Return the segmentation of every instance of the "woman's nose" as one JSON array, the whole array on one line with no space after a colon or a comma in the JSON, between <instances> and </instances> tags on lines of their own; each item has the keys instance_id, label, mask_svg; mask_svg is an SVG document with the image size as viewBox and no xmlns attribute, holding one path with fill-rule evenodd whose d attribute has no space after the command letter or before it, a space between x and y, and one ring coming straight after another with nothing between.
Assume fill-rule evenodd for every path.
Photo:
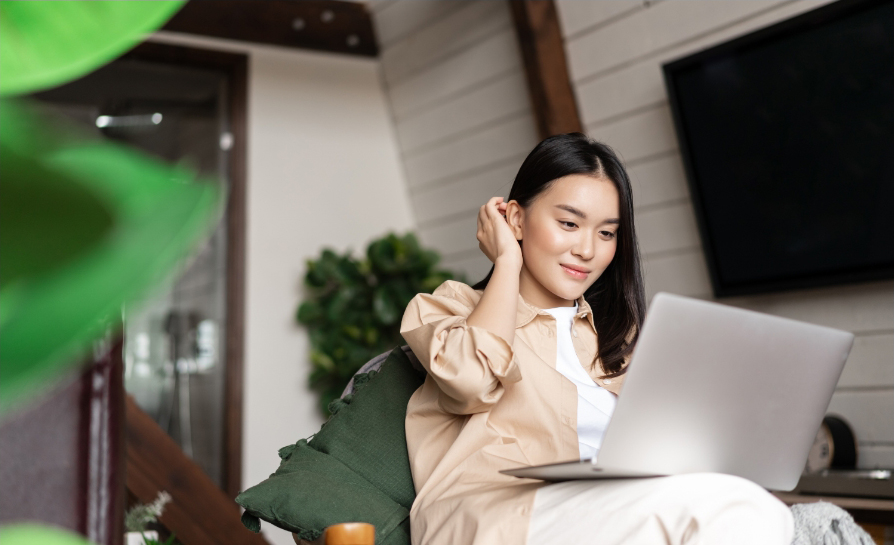
<instances>
[{"instance_id":1,"label":"woman's nose","mask_svg":"<svg viewBox=\"0 0 894 545\"><path fill-rule=\"evenodd\" d=\"M591 260L595 253L594 243L593 245L594 240L592 236L582 235L571 252L583 260Z\"/></svg>"}]
</instances>

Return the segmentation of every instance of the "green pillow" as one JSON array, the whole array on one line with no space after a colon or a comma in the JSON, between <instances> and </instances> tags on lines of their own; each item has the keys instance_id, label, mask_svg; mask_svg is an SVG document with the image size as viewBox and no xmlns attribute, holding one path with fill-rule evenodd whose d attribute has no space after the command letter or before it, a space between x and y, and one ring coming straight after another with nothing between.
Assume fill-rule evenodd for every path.
<instances>
[{"instance_id":1,"label":"green pillow","mask_svg":"<svg viewBox=\"0 0 894 545\"><path fill-rule=\"evenodd\" d=\"M243 523L255 532L260 530L260 518L296 534L301 538L310 541L318 538L328 525L351 521L372 523L376 528L376 544L409 544L409 511L415 496L407 452L404 425L407 402L412 394L423 382L425 376L415 369L402 349L396 347L378 370L354 377L355 392L332 403L333 415L309 441L303 439L279 451L282 461L278 470L269 478L241 493L235 500L244 508Z\"/></svg>"}]
</instances>

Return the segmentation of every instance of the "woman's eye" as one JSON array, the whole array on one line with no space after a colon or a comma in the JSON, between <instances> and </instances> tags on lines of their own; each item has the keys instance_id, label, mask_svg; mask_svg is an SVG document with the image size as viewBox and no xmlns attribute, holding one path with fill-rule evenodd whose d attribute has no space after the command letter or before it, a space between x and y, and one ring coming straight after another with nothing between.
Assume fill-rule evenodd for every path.
<instances>
[{"instance_id":1,"label":"woman's eye","mask_svg":"<svg viewBox=\"0 0 894 545\"><path fill-rule=\"evenodd\" d=\"M609 239L613 239L616 237L616 233L609 231L601 231L601 234L607 238Z\"/></svg>"},{"instance_id":2,"label":"woman's eye","mask_svg":"<svg viewBox=\"0 0 894 545\"><path fill-rule=\"evenodd\" d=\"M567 227L572 228L577 227L577 225L576 224L572 222L562 221L560 219L560 223Z\"/></svg>"}]
</instances>

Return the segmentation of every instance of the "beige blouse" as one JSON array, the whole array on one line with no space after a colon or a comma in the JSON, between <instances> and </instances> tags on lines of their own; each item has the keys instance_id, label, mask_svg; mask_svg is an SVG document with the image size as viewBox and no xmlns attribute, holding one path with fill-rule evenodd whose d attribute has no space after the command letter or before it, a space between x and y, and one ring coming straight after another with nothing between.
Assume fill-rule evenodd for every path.
<instances>
[{"instance_id":1,"label":"beige blouse","mask_svg":"<svg viewBox=\"0 0 894 545\"><path fill-rule=\"evenodd\" d=\"M410 463L417 496L411 510L411 535L413 544L524 544L535 493L545 482L502 475L499 470L523 466L579 459L577 428L577 391L575 385L556 369L557 350L556 323L552 315L529 304L519 295L514 345L487 330L466 324L466 320L484 293L458 281L447 280L431 294L418 294L411 300L403 316L400 332L429 374L408 403L405 425ZM582 296L573 322L572 341L578 357L595 383L618 395L625 375L605 380L591 365L596 351L596 334L590 307Z\"/></svg>"}]
</instances>

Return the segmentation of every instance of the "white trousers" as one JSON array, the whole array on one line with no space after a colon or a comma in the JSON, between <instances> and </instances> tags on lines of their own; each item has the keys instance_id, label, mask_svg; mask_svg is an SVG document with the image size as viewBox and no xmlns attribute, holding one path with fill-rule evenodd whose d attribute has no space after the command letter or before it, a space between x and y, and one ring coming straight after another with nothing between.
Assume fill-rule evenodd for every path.
<instances>
[{"instance_id":1,"label":"white trousers","mask_svg":"<svg viewBox=\"0 0 894 545\"><path fill-rule=\"evenodd\" d=\"M694 545L790 545L793 538L793 519L789 508L761 487L743 478L713 473L699 473L656 478L640 479L571 481L549 485L537 490L527 540L528 545L560 544L637 545Z\"/></svg>"}]
</instances>

